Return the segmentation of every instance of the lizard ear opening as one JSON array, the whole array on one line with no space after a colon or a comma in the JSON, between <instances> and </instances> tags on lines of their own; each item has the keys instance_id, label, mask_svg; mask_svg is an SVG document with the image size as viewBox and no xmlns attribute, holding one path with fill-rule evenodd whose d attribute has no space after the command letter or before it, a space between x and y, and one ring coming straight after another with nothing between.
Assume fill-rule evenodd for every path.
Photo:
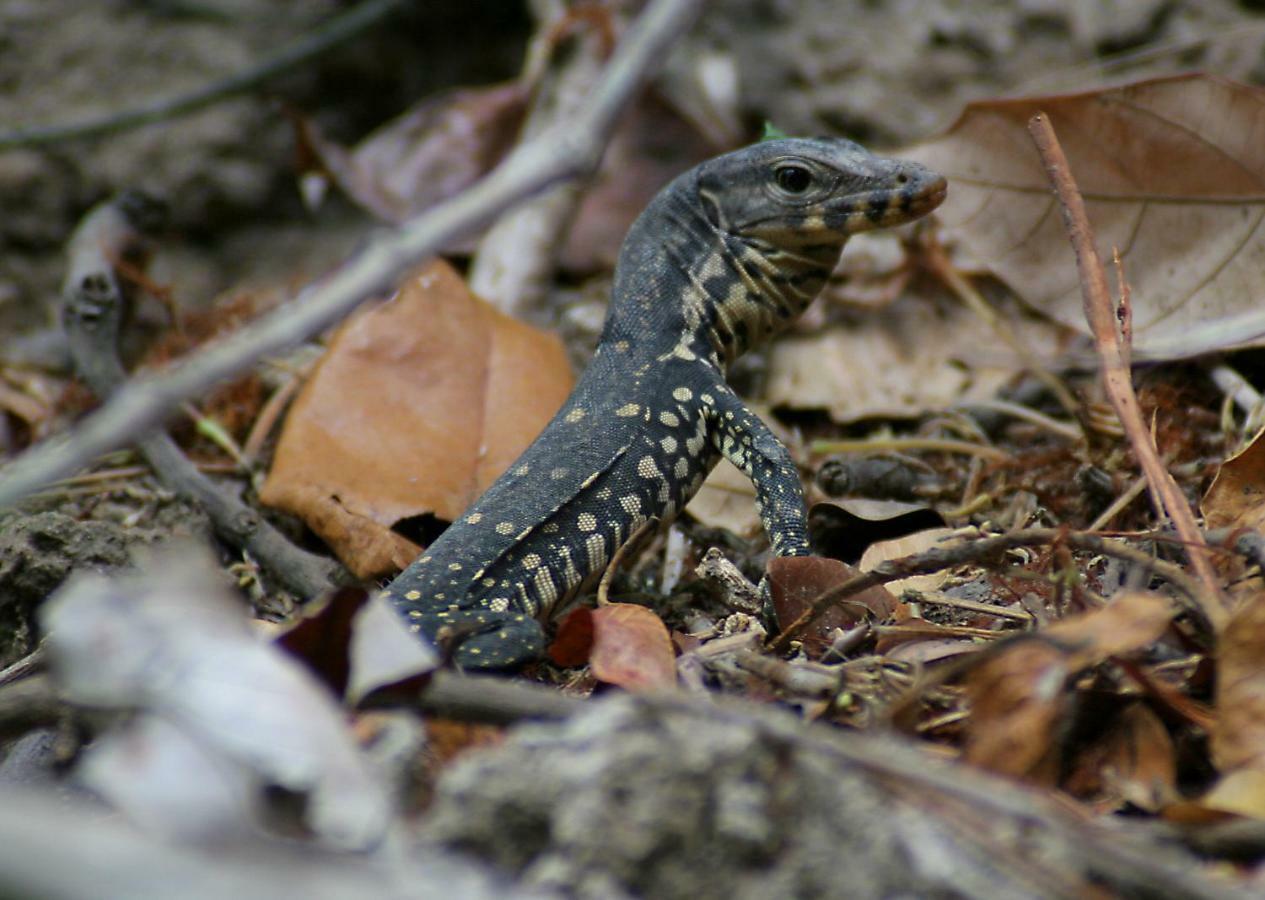
<instances>
[{"instance_id":1,"label":"lizard ear opening","mask_svg":"<svg viewBox=\"0 0 1265 900\"><path fill-rule=\"evenodd\" d=\"M728 220L724 213L718 194L718 189L722 186L708 184L714 179L708 179L700 176L697 183L697 196L706 218L712 226L728 232Z\"/></svg>"}]
</instances>

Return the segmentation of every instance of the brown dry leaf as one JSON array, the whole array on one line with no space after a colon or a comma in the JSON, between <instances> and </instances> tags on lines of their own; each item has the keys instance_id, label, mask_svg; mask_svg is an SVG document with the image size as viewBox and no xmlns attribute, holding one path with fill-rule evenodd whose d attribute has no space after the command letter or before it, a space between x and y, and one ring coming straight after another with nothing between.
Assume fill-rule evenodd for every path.
<instances>
[{"instance_id":1,"label":"brown dry leaf","mask_svg":"<svg viewBox=\"0 0 1265 900\"><path fill-rule=\"evenodd\" d=\"M1208 528L1241 527L1259 530L1265 523L1265 431L1262 431L1243 449L1226 460L1220 467L1212 483L1200 502L1200 509Z\"/></svg>"},{"instance_id":2,"label":"brown dry leaf","mask_svg":"<svg viewBox=\"0 0 1265 900\"><path fill-rule=\"evenodd\" d=\"M493 482L542 429L567 396L573 381L564 351L558 339L497 312L469 292L457 272L439 260L410 275L392 299L363 308L340 329L289 413L270 474L261 492L262 502L298 514L359 578L377 577L408 564L420 549L390 529L401 520L428 513L450 522Z\"/></svg>"},{"instance_id":3,"label":"brown dry leaf","mask_svg":"<svg viewBox=\"0 0 1265 900\"><path fill-rule=\"evenodd\" d=\"M1222 773L1248 769L1256 771L1265 783L1265 594L1259 593L1234 613L1220 637L1218 648L1218 669L1215 700L1218 716L1211 735L1211 750L1214 763ZM1252 814L1265 818L1265 802Z\"/></svg>"},{"instance_id":4,"label":"brown dry leaf","mask_svg":"<svg viewBox=\"0 0 1265 900\"><path fill-rule=\"evenodd\" d=\"M599 680L632 691L666 690L676 686L675 654L669 633L662 621L651 609L634 604L612 603L592 610L593 642L589 661L594 676Z\"/></svg>"},{"instance_id":5,"label":"brown dry leaf","mask_svg":"<svg viewBox=\"0 0 1265 900\"><path fill-rule=\"evenodd\" d=\"M404 114L378 128L351 151L325 138L310 119L295 117L300 140L334 182L355 202L382 220L397 223L463 190L488 171L511 146L525 113L527 90L520 82L514 82L486 87L461 89L429 97Z\"/></svg>"},{"instance_id":6,"label":"brown dry leaf","mask_svg":"<svg viewBox=\"0 0 1265 900\"><path fill-rule=\"evenodd\" d=\"M1052 784L1057 772L1054 737L1063 720L1069 700L1067 684L1069 677L1112 656L1128 653L1151 644L1166 631L1176 611L1171 601L1157 594L1138 591L1118 594L1107 607L1068 618L1044 629L1037 637L1027 636L1011 640L973 670L967 681L973 711L967 734L966 755L969 760L992 770Z\"/></svg>"},{"instance_id":7,"label":"brown dry leaf","mask_svg":"<svg viewBox=\"0 0 1265 900\"><path fill-rule=\"evenodd\" d=\"M1244 448L1222 463L1212 483L1200 501L1200 509L1208 528L1244 528L1254 530L1265 528L1265 431L1262 431ZM1228 591L1233 599L1250 599L1265 586L1259 574L1244 577L1251 565L1238 554L1219 554L1214 559L1214 565L1228 585Z\"/></svg>"},{"instance_id":8,"label":"brown dry leaf","mask_svg":"<svg viewBox=\"0 0 1265 900\"><path fill-rule=\"evenodd\" d=\"M1103 608L1066 618L1041 630L1044 638L1057 640L1067 650L1070 668L1083 669L1101 662L1110 656L1122 655L1151 644L1164 634L1178 610L1172 601L1158 594L1141 591L1120 592Z\"/></svg>"},{"instance_id":9,"label":"brown dry leaf","mask_svg":"<svg viewBox=\"0 0 1265 900\"><path fill-rule=\"evenodd\" d=\"M299 608L294 619L283 626L264 622L262 633L270 637L275 644L300 660L337 695L342 696L346 689L350 669L348 650L351 640L353 622L369 595L363 587L344 586L314 598Z\"/></svg>"},{"instance_id":10,"label":"brown dry leaf","mask_svg":"<svg viewBox=\"0 0 1265 900\"><path fill-rule=\"evenodd\" d=\"M777 557L770 560L767 569L769 588L777 620L783 627L801 616L820 594L844 582L857 573L856 569L839 560L814 556L802 557ZM802 640L810 656L816 658L831 645L833 630L851 626L869 615L878 620L887 619L895 610L899 602L882 586L876 586L846 599L832 607L803 634Z\"/></svg>"},{"instance_id":11,"label":"brown dry leaf","mask_svg":"<svg viewBox=\"0 0 1265 900\"><path fill-rule=\"evenodd\" d=\"M1101 736L1077 755L1071 774L1064 780L1063 788L1075 796L1092 800L1098 812L1112 811L1127 803L1149 812L1156 812L1178 799L1176 780L1176 751L1172 738L1157 715L1144 703L1132 703L1125 707Z\"/></svg>"},{"instance_id":12,"label":"brown dry leaf","mask_svg":"<svg viewBox=\"0 0 1265 900\"><path fill-rule=\"evenodd\" d=\"M1065 654L1055 647L1027 637L1015 641L1004 651L992 657L971 672L966 682L972 712L965 735L965 758L970 762L995 772L1028 778L1038 783L1053 785L1058 773L1058 749L1054 738L1068 702L1065 685L1070 673Z\"/></svg>"},{"instance_id":13,"label":"brown dry leaf","mask_svg":"<svg viewBox=\"0 0 1265 900\"><path fill-rule=\"evenodd\" d=\"M1259 137L1265 124L1265 91L1216 77L1192 75L1137 82L1087 93L972 103L944 135L904 153L944 173L952 183L948 199L936 214L955 238L1034 307L1071 328L1086 331L1076 266L1054 198L1025 125L1038 110L1048 114L1085 198L1101 256L1110 261L1113 247L1120 248L1132 290L1135 352L1156 358L1188 356L1227 346L1263 342L1265 317L1257 298L1265 257L1265 144Z\"/></svg>"},{"instance_id":14,"label":"brown dry leaf","mask_svg":"<svg viewBox=\"0 0 1265 900\"><path fill-rule=\"evenodd\" d=\"M592 651L594 637L593 608L581 606L570 611L559 623L553 640L547 650L548 657L556 665L566 668L577 667L586 664Z\"/></svg>"},{"instance_id":15,"label":"brown dry leaf","mask_svg":"<svg viewBox=\"0 0 1265 900\"><path fill-rule=\"evenodd\" d=\"M845 326L833 327L811 334L786 337L776 342L770 350L766 401L772 406L796 409L825 409L835 422L846 423L872 417L914 416L960 403L994 398L1001 385L1029 363L997 340L990 340L987 326L962 304L943 308L915 298L907 298L868 313ZM1009 323L1034 356L1053 357L1061 346L1064 329L1032 316L1014 316Z\"/></svg>"}]
</instances>

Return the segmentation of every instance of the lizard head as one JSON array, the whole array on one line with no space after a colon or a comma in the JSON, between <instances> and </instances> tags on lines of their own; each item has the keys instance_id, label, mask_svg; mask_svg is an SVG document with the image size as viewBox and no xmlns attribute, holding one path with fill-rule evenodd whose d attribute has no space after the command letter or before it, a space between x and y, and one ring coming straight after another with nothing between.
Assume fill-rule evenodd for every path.
<instances>
[{"instance_id":1,"label":"lizard head","mask_svg":"<svg viewBox=\"0 0 1265 900\"><path fill-rule=\"evenodd\" d=\"M946 195L945 178L916 163L877 156L849 140L825 138L805 139L794 138L764 141L705 162L694 171L698 203L720 242L711 267L703 266L704 273L715 272L714 281L704 281L704 308L689 318L710 323L708 337L718 356L729 361L804 310L825 284L848 238L858 232L910 222L937 207Z\"/></svg>"},{"instance_id":2,"label":"lizard head","mask_svg":"<svg viewBox=\"0 0 1265 900\"><path fill-rule=\"evenodd\" d=\"M764 141L704 163L698 171L698 193L711 221L719 229L742 240L790 252L823 245L820 256L837 256L848 236L863 231L902 224L933 210L946 196L945 178L916 163L877 156L849 140L829 138L793 138Z\"/></svg>"}]
</instances>

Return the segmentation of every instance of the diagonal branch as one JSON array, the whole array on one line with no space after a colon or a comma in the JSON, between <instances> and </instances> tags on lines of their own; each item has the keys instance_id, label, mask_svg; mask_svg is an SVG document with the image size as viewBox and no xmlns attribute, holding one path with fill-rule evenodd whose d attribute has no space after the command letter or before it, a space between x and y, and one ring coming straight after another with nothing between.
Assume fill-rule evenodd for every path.
<instances>
[{"instance_id":1,"label":"diagonal branch","mask_svg":"<svg viewBox=\"0 0 1265 900\"><path fill-rule=\"evenodd\" d=\"M1157 511L1166 512L1186 546L1194 572L1203 586L1199 600L1204 617L1218 629L1227 619L1220 588L1210 562L1209 553L1186 499L1161 461L1142 414L1132 384L1128 350L1122 338L1121 325L1128 327L1128 306L1122 305L1120 321L1113 309L1105 272L1095 247L1094 236L1081 195L1048 117L1040 112L1029 121L1029 129L1062 208L1064 223L1076 255L1086 316L1102 366L1105 390L1118 416L1151 489Z\"/></svg>"},{"instance_id":2,"label":"diagonal branch","mask_svg":"<svg viewBox=\"0 0 1265 900\"><path fill-rule=\"evenodd\" d=\"M106 404L61 440L44 442L27 451L0 475L0 508L6 507L51 481L69 475L101 454L133 441L162 422L177 406L266 356L279 353L336 323L366 297L388 290L409 266L436 253L442 246L489 223L504 210L559 182L594 171L616 118L702 8L702 0L653 0L627 33L595 87L590 105L570 122L550 130L518 148L486 178L466 192L375 238L362 252L301 293L298 298L240 332L189 357L182 365L129 383Z\"/></svg>"}]
</instances>

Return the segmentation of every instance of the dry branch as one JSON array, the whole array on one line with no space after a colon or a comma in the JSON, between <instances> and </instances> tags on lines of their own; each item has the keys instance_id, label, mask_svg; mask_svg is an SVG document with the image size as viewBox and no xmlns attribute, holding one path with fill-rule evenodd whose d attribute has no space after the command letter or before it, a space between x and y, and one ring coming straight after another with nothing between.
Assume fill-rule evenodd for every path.
<instances>
[{"instance_id":1,"label":"dry branch","mask_svg":"<svg viewBox=\"0 0 1265 900\"><path fill-rule=\"evenodd\" d=\"M1200 583L1189 577L1180 566L1154 558L1142 551L1096 534L1051 528L1033 528L938 548L881 563L872 570L855 575L816 598L810 607L767 645L772 652L784 652L795 639L829 609L845 599L872 587L916 575L929 574L959 565L987 560L1009 549L1057 544L1063 544L1073 549L1119 558L1140 567L1165 580L1182 594L1187 608L1202 618L1205 609L1199 600L1204 596Z\"/></svg>"},{"instance_id":2,"label":"dry branch","mask_svg":"<svg viewBox=\"0 0 1265 900\"><path fill-rule=\"evenodd\" d=\"M1104 386L1149 484L1158 514L1166 512L1187 548L1191 564L1204 589L1197 598L1205 619L1219 629L1226 617L1219 584L1209 558L1209 553L1185 497L1160 459L1133 390L1129 354L1121 333L1129 334L1130 307L1123 296L1119 316L1113 308L1105 272L1095 248L1094 235L1081 195L1048 117L1039 113L1030 120L1029 129L1062 209L1065 226L1076 255L1085 313L1102 366Z\"/></svg>"}]
</instances>

